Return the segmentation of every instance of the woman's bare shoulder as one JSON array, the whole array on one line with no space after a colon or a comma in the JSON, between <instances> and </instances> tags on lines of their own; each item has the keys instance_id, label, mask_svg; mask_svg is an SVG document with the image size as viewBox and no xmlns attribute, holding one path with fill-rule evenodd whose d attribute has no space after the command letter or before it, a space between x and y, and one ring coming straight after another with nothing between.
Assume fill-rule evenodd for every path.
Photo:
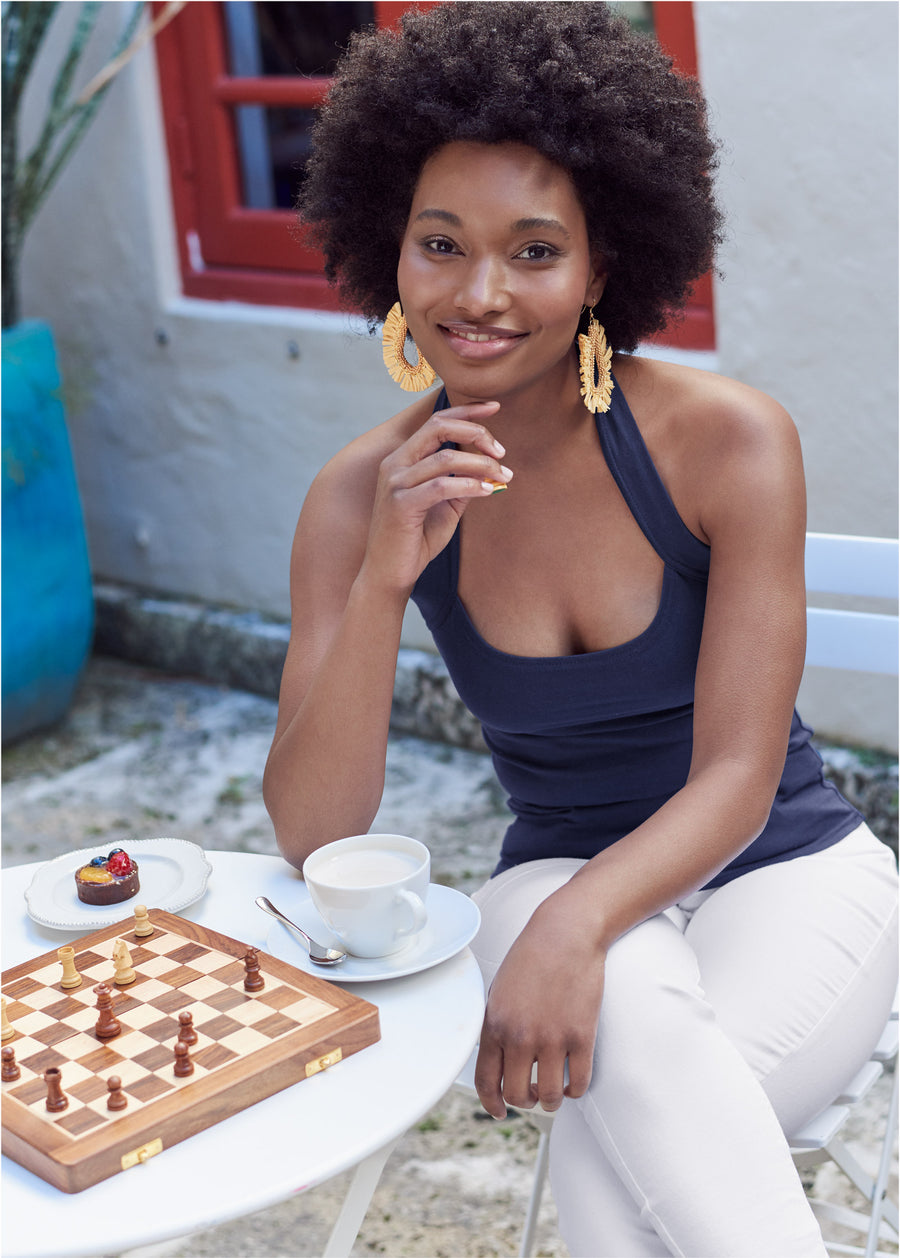
<instances>
[{"instance_id":1,"label":"woman's bare shoulder","mask_svg":"<svg viewBox=\"0 0 900 1258\"><path fill-rule=\"evenodd\" d=\"M632 357L626 369L616 372L625 376L625 391L642 431L661 436L666 431L679 439L710 440L716 443L742 438L760 437L769 432L776 436L786 428L794 428L789 414L777 400L753 386L707 370L648 358Z\"/></svg>"},{"instance_id":2,"label":"woman's bare shoulder","mask_svg":"<svg viewBox=\"0 0 900 1258\"><path fill-rule=\"evenodd\" d=\"M748 384L711 372L679 364L635 358L621 374L627 383L622 386L655 465L688 527L703 537L703 520L709 518L711 505L731 501L738 504L749 485L760 491L769 483L775 496L788 492L803 494L800 439L790 414L776 399ZM758 493L760 503L767 501L766 493Z\"/></svg>"}]
</instances>

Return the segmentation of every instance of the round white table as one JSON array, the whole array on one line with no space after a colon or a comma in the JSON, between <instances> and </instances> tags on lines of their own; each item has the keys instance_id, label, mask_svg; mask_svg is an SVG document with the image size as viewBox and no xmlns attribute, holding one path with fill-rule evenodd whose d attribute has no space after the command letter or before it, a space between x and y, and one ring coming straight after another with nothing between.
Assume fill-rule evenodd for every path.
<instances>
[{"instance_id":1,"label":"round white table","mask_svg":"<svg viewBox=\"0 0 900 1258\"><path fill-rule=\"evenodd\" d=\"M381 1041L327 1069L168 1149L164 1153L75 1195L61 1192L7 1158L3 1158L2 1251L4 1258L83 1258L121 1252L200 1230L256 1211L316 1185L354 1166L358 1169L325 1253L330 1258L349 1253L386 1159L395 1142L444 1095L467 1060L479 1034L483 1009L483 984L472 953L467 948L452 959L413 976L347 987L379 1007ZM179 915L263 949L273 922L252 902L260 893L288 911L299 875L279 857L225 852L206 852L213 869L206 895ZM7 968L76 939L79 933L45 929L26 916L24 893L39 865L6 868L2 875L3 967Z\"/></svg>"}]
</instances>

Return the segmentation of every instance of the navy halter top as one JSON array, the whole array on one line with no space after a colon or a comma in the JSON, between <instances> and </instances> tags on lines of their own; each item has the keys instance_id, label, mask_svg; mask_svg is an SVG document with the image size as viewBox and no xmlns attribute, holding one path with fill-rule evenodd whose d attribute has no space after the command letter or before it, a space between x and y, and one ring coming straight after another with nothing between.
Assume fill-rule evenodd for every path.
<instances>
[{"instance_id":1,"label":"navy halter top","mask_svg":"<svg viewBox=\"0 0 900 1258\"><path fill-rule=\"evenodd\" d=\"M556 856L591 858L645 821L686 782L691 758L694 679L703 623L710 551L684 524L658 474L620 387L615 387L609 412L596 415L601 452L634 518L664 564L661 599L654 620L638 637L609 649L560 657L520 657L495 649L479 635L458 596L459 530L422 573L412 593L462 700L479 721L514 818L504 838L495 874L522 862ZM826 848L855 829L863 818L824 777L821 758L810 743L811 732L794 712L783 776L766 826L761 835L707 885L714 888L751 869ZM443 390L434 409L448 405Z\"/></svg>"}]
</instances>

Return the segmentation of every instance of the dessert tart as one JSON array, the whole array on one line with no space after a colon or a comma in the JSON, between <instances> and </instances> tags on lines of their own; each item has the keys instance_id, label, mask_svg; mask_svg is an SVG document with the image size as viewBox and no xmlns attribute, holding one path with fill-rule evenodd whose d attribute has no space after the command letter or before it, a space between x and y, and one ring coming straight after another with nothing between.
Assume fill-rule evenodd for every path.
<instances>
[{"instance_id":1,"label":"dessert tart","mask_svg":"<svg viewBox=\"0 0 900 1258\"><path fill-rule=\"evenodd\" d=\"M97 856L89 863L75 870L75 879L78 898L85 903L96 905L107 905L122 902L134 896L140 887L137 863L122 849L114 849L107 857Z\"/></svg>"}]
</instances>

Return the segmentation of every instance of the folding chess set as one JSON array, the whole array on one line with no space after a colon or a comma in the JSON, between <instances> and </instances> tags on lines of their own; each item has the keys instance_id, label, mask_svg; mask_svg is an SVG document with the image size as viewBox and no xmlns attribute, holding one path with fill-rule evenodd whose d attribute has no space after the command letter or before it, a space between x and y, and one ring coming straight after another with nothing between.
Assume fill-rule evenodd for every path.
<instances>
[{"instance_id":1,"label":"folding chess set","mask_svg":"<svg viewBox=\"0 0 900 1258\"><path fill-rule=\"evenodd\" d=\"M2 1147L5 1154L65 1192L77 1192L147 1158L266 1097L337 1062L380 1038L377 1008L366 1001L275 958L171 914L138 906L134 916L2 973Z\"/></svg>"}]
</instances>

